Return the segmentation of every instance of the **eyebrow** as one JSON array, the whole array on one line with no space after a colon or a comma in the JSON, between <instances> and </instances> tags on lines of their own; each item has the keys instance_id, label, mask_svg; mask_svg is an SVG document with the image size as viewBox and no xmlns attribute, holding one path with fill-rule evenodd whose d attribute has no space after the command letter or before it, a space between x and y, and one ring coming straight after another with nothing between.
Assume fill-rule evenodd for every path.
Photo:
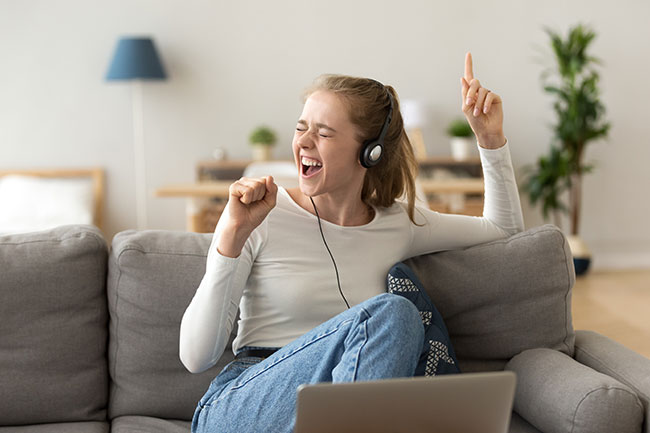
<instances>
[{"instance_id":1,"label":"eyebrow","mask_svg":"<svg viewBox=\"0 0 650 433\"><path fill-rule=\"evenodd\" d=\"M333 132L337 132L336 130L332 128L325 124L321 123L316 123L316 125L318 128L322 128L327 129ZM308 126L307 122L306 121L301 119L302 120L298 120L298 123L303 125Z\"/></svg>"}]
</instances>

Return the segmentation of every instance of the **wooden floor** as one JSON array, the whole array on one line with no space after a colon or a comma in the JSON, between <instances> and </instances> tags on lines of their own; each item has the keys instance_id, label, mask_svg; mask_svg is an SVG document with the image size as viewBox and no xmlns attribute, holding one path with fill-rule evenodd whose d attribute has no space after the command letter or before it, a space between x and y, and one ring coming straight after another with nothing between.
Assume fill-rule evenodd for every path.
<instances>
[{"instance_id":1,"label":"wooden floor","mask_svg":"<svg viewBox=\"0 0 650 433\"><path fill-rule=\"evenodd\" d=\"M650 270L626 270L624 271L591 271L585 276L577 277L572 296L572 305L574 329L584 329L593 330L609 337L649 358L650 358Z\"/></svg>"}]
</instances>

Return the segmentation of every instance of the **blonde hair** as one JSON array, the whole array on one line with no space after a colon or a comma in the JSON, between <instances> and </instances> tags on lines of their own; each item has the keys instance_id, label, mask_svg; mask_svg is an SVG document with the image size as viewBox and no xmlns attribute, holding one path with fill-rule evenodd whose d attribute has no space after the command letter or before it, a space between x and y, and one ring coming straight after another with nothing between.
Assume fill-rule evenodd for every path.
<instances>
[{"instance_id":1,"label":"blonde hair","mask_svg":"<svg viewBox=\"0 0 650 433\"><path fill-rule=\"evenodd\" d=\"M367 204L382 207L391 207L398 197L406 196L408 217L416 225L414 218L415 202L415 178L418 173L418 165L410 142L405 131L398 96L394 88L389 85L385 86L374 79L334 74L323 74L316 78L312 84L303 93L303 104L312 93L321 90L330 91L342 97L343 102L347 105L349 119L357 128L358 134L357 138L360 143L378 137L390 109L390 99L387 92L391 93L394 101L392 118L384 140L384 148L380 162L375 166L367 170L362 189L362 201Z\"/></svg>"}]
</instances>

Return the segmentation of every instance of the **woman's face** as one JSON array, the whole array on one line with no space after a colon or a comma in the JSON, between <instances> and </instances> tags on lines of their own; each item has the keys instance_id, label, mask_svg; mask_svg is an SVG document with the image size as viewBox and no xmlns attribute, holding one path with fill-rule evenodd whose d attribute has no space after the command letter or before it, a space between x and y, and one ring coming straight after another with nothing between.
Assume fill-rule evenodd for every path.
<instances>
[{"instance_id":1,"label":"woman's face","mask_svg":"<svg viewBox=\"0 0 650 433\"><path fill-rule=\"evenodd\" d=\"M340 97L332 92L320 90L311 94L306 101L301 116L297 123L292 145L295 161L300 171L299 182L301 191L308 196L314 196L324 193L350 189L362 185L366 170L359 162L359 155L361 144L356 138L356 128L350 121L348 115L348 109ZM317 161L318 166L304 166L303 157L311 161Z\"/></svg>"}]
</instances>

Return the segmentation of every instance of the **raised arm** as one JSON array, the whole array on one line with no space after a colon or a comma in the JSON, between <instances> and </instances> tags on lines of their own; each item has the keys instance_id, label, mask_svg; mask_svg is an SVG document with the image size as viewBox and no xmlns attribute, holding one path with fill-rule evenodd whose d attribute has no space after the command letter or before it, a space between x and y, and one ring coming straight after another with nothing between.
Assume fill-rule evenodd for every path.
<instances>
[{"instance_id":1,"label":"raised arm","mask_svg":"<svg viewBox=\"0 0 650 433\"><path fill-rule=\"evenodd\" d=\"M409 256L445 250L463 248L510 236L524 230L523 216L509 148L509 144L503 132L503 121L502 100L498 95L482 87L478 80L474 78L471 53L467 52L465 59L465 71L461 81L462 109L477 138L477 142L483 170L485 187L483 217L439 213L426 208L416 208L415 222L426 224L421 228L410 223L412 239Z\"/></svg>"},{"instance_id":2,"label":"raised arm","mask_svg":"<svg viewBox=\"0 0 650 433\"><path fill-rule=\"evenodd\" d=\"M217 224L208 252L204 276L183 316L180 327L179 356L184 366L192 373L200 373L213 366L222 355L230 335L248 277L257 253L266 239L266 217L276 204L277 188L271 177L257 179L243 178L231 185L229 201Z\"/></svg>"}]
</instances>

